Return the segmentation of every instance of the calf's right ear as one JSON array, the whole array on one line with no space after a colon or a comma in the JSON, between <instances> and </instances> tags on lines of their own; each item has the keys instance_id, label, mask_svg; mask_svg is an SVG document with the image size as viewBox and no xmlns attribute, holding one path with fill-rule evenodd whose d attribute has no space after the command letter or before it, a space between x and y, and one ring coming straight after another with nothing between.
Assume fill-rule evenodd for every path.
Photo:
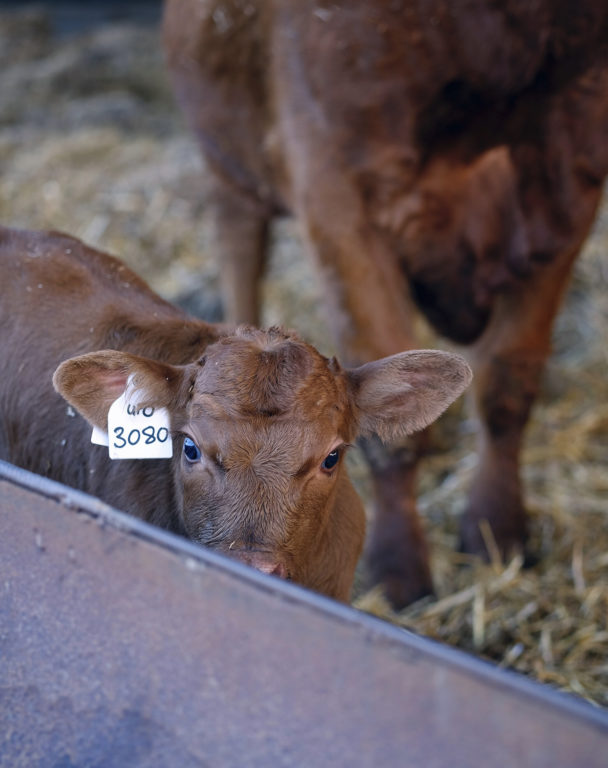
<instances>
[{"instance_id":1,"label":"calf's right ear","mask_svg":"<svg viewBox=\"0 0 608 768\"><path fill-rule=\"evenodd\" d=\"M54 373L53 382L55 389L92 425L107 432L107 416L110 406L126 390L129 379L134 390L139 390L138 405L143 408L148 406L174 408L185 395L186 366L173 366L143 357L113 350L104 350L68 359L62 363Z\"/></svg>"},{"instance_id":2,"label":"calf's right ear","mask_svg":"<svg viewBox=\"0 0 608 768\"><path fill-rule=\"evenodd\" d=\"M349 383L357 409L360 434L378 434L383 440L390 440L422 429L434 421L464 390L472 380L472 372L466 361L459 355L436 350L412 350L368 363L348 371Z\"/></svg>"}]
</instances>

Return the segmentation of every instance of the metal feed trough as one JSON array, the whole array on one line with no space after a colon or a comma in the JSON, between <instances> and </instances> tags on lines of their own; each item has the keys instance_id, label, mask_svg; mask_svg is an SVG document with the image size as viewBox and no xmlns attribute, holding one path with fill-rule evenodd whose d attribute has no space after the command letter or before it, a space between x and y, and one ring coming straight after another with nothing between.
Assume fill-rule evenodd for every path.
<instances>
[{"instance_id":1,"label":"metal feed trough","mask_svg":"<svg viewBox=\"0 0 608 768\"><path fill-rule=\"evenodd\" d=\"M283 582L258 573L112 509L93 498L0 462L0 766L163 766L185 768L192 766L366 766L457 766L552 766L606 766L608 762L608 716L601 710Z\"/></svg>"}]
</instances>

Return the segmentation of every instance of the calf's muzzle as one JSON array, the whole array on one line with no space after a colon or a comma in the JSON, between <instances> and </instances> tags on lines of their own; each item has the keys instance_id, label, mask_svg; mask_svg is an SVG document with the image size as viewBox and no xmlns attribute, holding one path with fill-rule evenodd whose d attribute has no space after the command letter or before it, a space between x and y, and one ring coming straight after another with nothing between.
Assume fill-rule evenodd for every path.
<instances>
[{"instance_id":1,"label":"calf's muzzle","mask_svg":"<svg viewBox=\"0 0 608 768\"><path fill-rule=\"evenodd\" d=\"M289 578L288 570L284 561L275 553L269 551L257 550L237 550L231 549L227 554L231 557L244 564L254 568L264 573L277 576L283 579Z\"/></svg>"}]
</instances>

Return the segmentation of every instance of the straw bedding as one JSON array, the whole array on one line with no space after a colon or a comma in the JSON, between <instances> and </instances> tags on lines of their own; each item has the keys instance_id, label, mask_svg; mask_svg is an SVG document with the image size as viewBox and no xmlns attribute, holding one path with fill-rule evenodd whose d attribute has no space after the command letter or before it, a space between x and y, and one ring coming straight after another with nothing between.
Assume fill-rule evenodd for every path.
<instances>
[{"instance_id":1,"label":"straw bedding","mask_svg":"<svg viewBox=\"0 0 608 768\"><path fill-rule=\"evenodd\" d=\"M523 466L534 548L540 555L539 563L525 571L520 560L484 564L456 552L458 520L474 464L474 417L465 402L455 406L434 430L433 449L421 470L419 502L431 544L437 599L422 601L395 615L377 591L358 592L354 606L579 695L601 706L608 706L608 353L608 204L604 205L579 264L554 332L554 354L547 368L544 389L528 431ZM55 33L44 9L0 14L0 222L16 227L63 229L122 257L160 293L211 319L219 318L218 280L206 210L205 172L194 145L175 108L168 87L155 27L111 23L66 38ZM264 288L265 322L295 326L326 352L331 352L318 306L318 291L291 220L275 225L270 269ZM365 497L367 484L362 459L353 452L351 471Z\"/></svg>"}]
</instances>

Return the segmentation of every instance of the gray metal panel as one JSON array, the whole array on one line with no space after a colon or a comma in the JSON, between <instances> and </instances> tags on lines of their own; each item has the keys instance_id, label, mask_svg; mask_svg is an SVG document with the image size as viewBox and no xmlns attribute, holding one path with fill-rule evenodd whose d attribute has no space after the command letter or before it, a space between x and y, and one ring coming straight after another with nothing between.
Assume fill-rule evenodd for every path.
<instances>
[{"instance_id":1,"label":"gray metal panel","mask_svg":"<svg viewBox=\"0 0 608 768\"><path fill-rule=\"evenodd\" d=\"M606 766L608 761L608 718L605 712L273 578L267 577L111 509L94 499L0 462L0 765L5 766L290 766L501 766Z\"/></svg>"}]
</instances>

